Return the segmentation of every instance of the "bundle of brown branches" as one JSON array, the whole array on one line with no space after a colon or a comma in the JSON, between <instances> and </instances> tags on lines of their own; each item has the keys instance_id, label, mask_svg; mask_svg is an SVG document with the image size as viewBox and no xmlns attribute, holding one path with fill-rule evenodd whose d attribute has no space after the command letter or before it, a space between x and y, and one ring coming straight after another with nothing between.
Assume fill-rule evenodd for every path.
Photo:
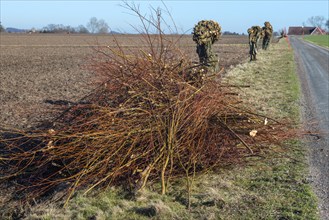
<instances>
[{"instance_id":1,"label":"bundle of brown branches","mask_svg":"<svg viewBox=\"0 0 329 220\"><path fill-rule=\"evenodd\" d=\"M37 131L20 131L18 136L2 139L3 148L0 159L4 172L0 178L7 180L14 179L29 198L35 198L64 184L69 199L76 189L84 188L89 191L95 188L118 184L126 184L137 190L143 188L148 180L160 180L162 187L162 194L166 193L166 187L170 178L193 174L219 165L225 161L235 161L245 155L257 152L257 146L263 143L275 141L278 136L282 137L282 130L273 128L283 126L272 121L271 126L263 124L265 118L241 107L241 101L231 92L227 86L223 86L215 80L205 77L202 67L196 67L172 40L167 40L160 27L161 16L157 16L155 20L148 20L138 14L142 20L148 22L155 27L158 32L154 35L148 33L141 35L149 47L135 51L126 51L119 45L115 48L98 48L97 54L90 67L95 72L100 84L99 88L85 100L84 104L78 104L65 111L57 122L55 127ZM249 132L258 130L257 136ZM242 143L242 147L237 147L237 143ZM276 134L272 131L281 131Z\"/></svg>"}]
</instances>

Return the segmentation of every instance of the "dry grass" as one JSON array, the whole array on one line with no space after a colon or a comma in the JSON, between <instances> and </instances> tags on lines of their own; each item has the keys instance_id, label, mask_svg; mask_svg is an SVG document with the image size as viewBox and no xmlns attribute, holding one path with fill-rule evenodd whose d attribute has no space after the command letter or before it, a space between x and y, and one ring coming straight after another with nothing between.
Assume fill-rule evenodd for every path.
<instances>
[{"instance_id":1,"label":"dry grass","mask_svg":"<svg viewBox=\"0 0 329 220\"><path fill-rule=\"evenodd\" d=\"M238 65L229 73L225 79L225 83L233 83L241 85L245 85L249 86L239 92L240 96L244 101L257 106L257 112L261 114L265 114L270 117L281 118L290 118L294 120L299 114L299 109L295 107L299 105L299 96L300 92L299 83L296 74L294 74L295 70L295 66L292 53L291 53L290 49L284 46L285 44L281 41L274 50L270 48L268 51L261 51L259 58L255 63L247 63ZM284 99L289 105L282 104L282 99ZM246 72L250 72L252 74L243 74Z\"/></svg>"}]
</instances>

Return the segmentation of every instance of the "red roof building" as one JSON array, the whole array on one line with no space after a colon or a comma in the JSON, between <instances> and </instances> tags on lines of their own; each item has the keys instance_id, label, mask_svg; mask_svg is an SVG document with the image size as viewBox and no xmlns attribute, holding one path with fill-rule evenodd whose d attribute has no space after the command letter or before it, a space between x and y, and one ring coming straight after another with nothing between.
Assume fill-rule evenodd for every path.
<instances>
[{"instance_id":1,"label":"red roof building","mask_svg":"<svg viewBox=\"0 0 329 220\"><path fill-rule=\"evenodd\" d=\"M289 27L288 31L288 35L322 35L327 33L319 27L302 27L298 26L300 27Z\"/></svg>"}]
</instances>

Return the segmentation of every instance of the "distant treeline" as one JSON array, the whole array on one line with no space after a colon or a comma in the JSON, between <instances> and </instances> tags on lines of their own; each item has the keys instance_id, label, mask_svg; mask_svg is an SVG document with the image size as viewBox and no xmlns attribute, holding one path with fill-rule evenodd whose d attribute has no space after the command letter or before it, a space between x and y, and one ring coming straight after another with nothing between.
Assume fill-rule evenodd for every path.
<instances>
[{"instance_id":1,"label":"distant treeline","mask_svg":"<svg viewBox=\"0 0 329 220\"><path fill-rule=\"evenodd\" d=\"M23 29L12 27L4 28L1 24L0 28L0 32L15 33L60 33L90 33L88 29L84 26L83 25L79 25L78 27L67 26L60 24L50 24L40 29L39 30L35 28L27 29Z\"/></svg>"},{"instance_id":2,"label":"distant treeline","mask_svg":"<svg viewBox=\"0 0 329 220\"><path fill-rule=\"evenodd\" d=\"M236 32L225 31L221 34L224 35L240 35L240 34ZM244 33L241 34L244 35Z\"/></svg>"},{"instance_id":3,"label":"distant treeline","mask_svg":"<svg viewBox=\"0 0 329 220\"><path fill-rule=\"evenodd\" d=\"M86 33L90 33L88 29L83 25L80 25L77 27L66 26L61 24L50 24L48 25L40 30L41 31L37 31L32 29L31 32L49 33L82 33L80 34Z\"/></svg>"},{"instance_id":4,"label":"distant treeline","mask_svg":"<svg viewBox=\"0 0 329 220\"><path fill-rule=\"evenodd\" d=\"M36 28L32 28L28 30L24 29L12 28L4 28L0 21L0 31L2 32L17 33L27 32L32 33L75 33L88 34L86 33L100 34L113 33L112 31L111 33L109 26L103 19L99 19L99 21L96 17L92 17L86 25L87 26L81 25L77 27L73 27L69 25L66 26L62 24L49 24L46 26L38 30Z\"/></svg>"}]
</instances>

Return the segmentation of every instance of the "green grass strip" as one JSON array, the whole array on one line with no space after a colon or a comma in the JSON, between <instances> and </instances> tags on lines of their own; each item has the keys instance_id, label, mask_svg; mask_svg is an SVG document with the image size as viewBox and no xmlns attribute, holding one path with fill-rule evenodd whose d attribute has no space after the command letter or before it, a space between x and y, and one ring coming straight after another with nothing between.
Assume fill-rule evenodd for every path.
<instances>
[{"instance_id":1,"label":"green grass strip","mask_svg":"<svg viewBox=\"0 0 329 220\"><path fill-rule=\"evenodd\" d=\"M329 47L329 35L311 35L309 36L305 36L304 39L308 41L316 44L321 46L328 47Z\"/></svg>"}]
</instances>

